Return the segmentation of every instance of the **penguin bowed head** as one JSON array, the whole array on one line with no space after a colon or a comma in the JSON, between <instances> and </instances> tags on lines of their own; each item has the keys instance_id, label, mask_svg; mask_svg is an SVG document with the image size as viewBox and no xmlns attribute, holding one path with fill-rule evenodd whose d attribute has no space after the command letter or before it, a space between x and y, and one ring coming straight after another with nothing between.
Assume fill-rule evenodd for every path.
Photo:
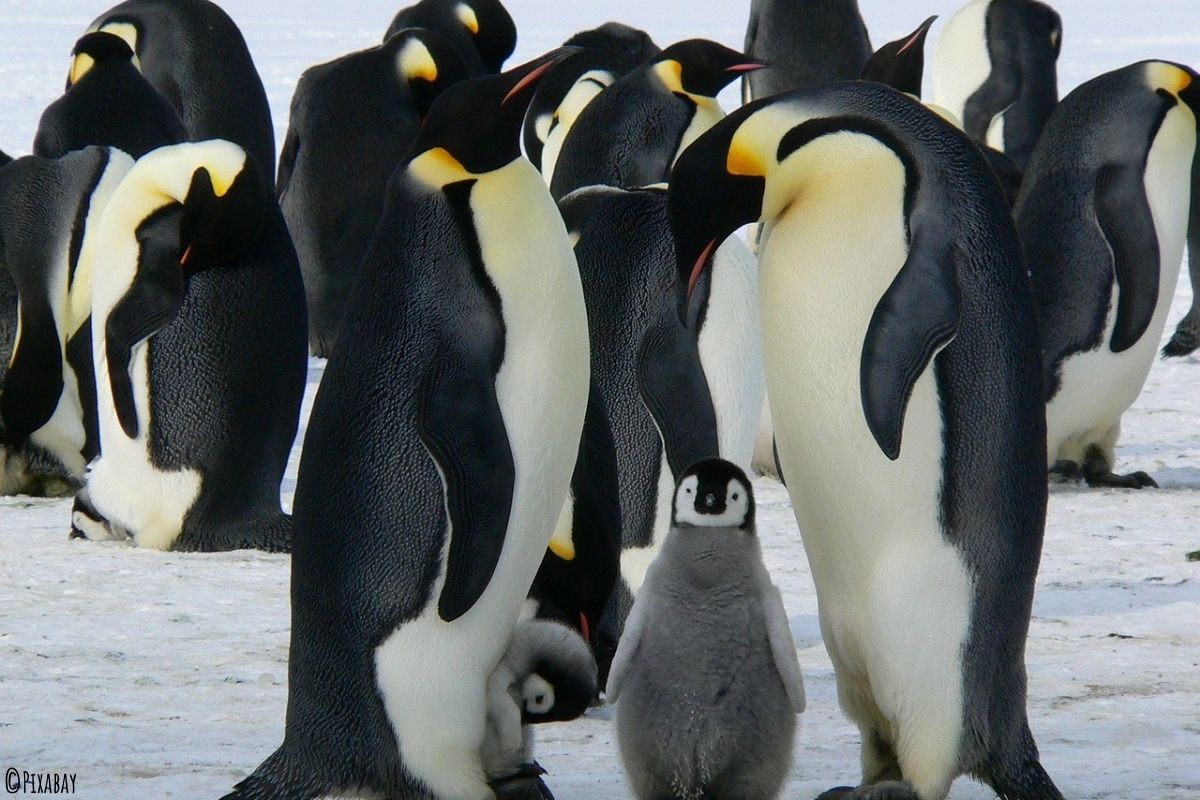
<instances>
[{"instance_id":1,"label":"penguin bowed head","mask_svg":"<svg viewBox=\"0 0 1200 800\"><path fill-rule=\"evenodd\" d=\"M686 471L677 485L671 524L676 527L713 527L738 528L750 533L754 531L754 504L752 488L746 474L735 465L722 459L708 459L695 464Z\"/></svg>"},{"instance_id":2,"label":"penguin bowed head","mask_svg":"<svg viewBox=\"0 0 1200 800\"><path fill-rule=\"evenodd\" d=\"M268 192L258 167L247 152L243 168L228 182L214 177L206 166L195 170L185 199L179 227L180 243L180 263L188 275L209 267L218 266L238 256L257 240L264 221Z\"/></svg>"}]
</instances>

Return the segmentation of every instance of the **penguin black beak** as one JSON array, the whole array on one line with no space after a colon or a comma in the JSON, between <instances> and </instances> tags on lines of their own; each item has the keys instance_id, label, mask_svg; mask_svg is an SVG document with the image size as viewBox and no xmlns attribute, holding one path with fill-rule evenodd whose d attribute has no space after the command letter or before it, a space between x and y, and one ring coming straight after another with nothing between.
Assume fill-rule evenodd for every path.
<instances>
[{"instance_id":1,"label":"penguin black beak","mask_svg":"<svg viewBox=\"0 0 1200 800\"><path fill-rule=\"evenodd\" d=\"M558 64L583 49L575 46L563 46L547 53L535 60L509 71L510 76L517 78L516 82L503 98L500 105L505 106L539 83L544 76Z\"/></svg>"}]
</instances>

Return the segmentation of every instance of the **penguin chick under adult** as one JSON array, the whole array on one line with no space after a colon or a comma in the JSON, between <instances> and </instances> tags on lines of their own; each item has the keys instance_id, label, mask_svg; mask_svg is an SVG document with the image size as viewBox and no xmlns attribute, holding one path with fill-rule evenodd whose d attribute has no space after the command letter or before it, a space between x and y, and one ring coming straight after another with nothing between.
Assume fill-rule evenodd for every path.
<instances>
[{"instance_id":1,"label":"penguin chick under adult","mask_svg":"<svg viewBox=\"0 0 1200 800\"><path fill-rule=\"evenodd\" d=\"M607 685L607 700L617 702L616 721L621 758L635 795L641 800L668 798L774 798L779 792L791 766L796 717L806 707L803 682L782 599L764 566L756 531L752 488L744 472L730 462L710 458L687 468L677 485L672 512L672 528L637 597L615 657Z\"/></svg>"}]
</instances>

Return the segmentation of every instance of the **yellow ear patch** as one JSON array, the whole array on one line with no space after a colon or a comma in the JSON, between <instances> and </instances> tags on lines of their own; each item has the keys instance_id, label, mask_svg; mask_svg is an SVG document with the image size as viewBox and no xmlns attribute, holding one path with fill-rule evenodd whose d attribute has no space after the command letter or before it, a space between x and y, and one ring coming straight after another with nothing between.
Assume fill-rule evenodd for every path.
<instances>
[{"instance_id":1,"label":"yellow ear patch","mask_svg":"<svg viewBox=\"0 0 1200 800\"><path fill-rule=\"evenodd\" d=\"M413 40L405 44L398 56L398 67L403 78L409 81L419 78L429 82L437 81L438 73L437 66L430 52L422 42Z\"/></svg>"},{"instance_id":2,"label":"yellow ear patch","mask_svg":"<svg viewBox=\"0 0 1200 800\"><path fill-rule=\"evenodd\" d=\"M460 20L473 35L479 33L479 25L477 17L474 10L470 6L465 3L460 3L456 8L456 14Z\"/></svg>"},{"instance_id":3,"label":"yellow ear patch","mask_svg":"<svg viewBox=\"0 0 1200 800\"><path fill-rule=\"evenodd\" d=\"M667 60L658 63L654 66L653 71L659 79L666 87L670 91L674 93L685 93L682 84L682 74L683 68L680 62L673 60Z\"/></svg>"},{"instance_id":4,"label":"yellow ear patch","mask_svg":"<svg viewBox=\"0 0 1200 800\"><path fill-rule=\"evenodd\" d=\"M569 495L563 508L549 544L549 550L562 560L571 561L576 558L576 551L572 536L573 518L573 497Z\"/></svg>"},{"instance_id":5,"label":"yellow ear patch","mask_svg":"<svg viewBox=\"0 0 1200 800\"><path fill-rule=\"evenodd\" d=\"M1175 94L1179 93L1192 84L1192 78L1188 72L1173 64L1162 62L1153 62L1147 67L1149 81L1152 88L1160 88L1165 89Z\"/></svg>"},{"instance_id":6,"label":"yellow ear patch","mask_svg":"<svg viewBox=\"0 0 1200 800\"><path fill-rule=\"evenodd\" d=\"M412 160L408 166L408 170L419 180L432 188L441 188L447 184L471 178L471 173L448 151L441 147L436 147L422 153Z\"/></svg>"},{"instance_id":7,"label":"yellow ear patch","mask_svg":"<svg viewBox=\"0 0 1200 800\"><path fill-rule=\"evenodd\" d=\"M70 69L68 79L69 85L75 85L94 65L94 59L89 55L85 53L81 53L73 58Z\"/></svg>"},{"instance_id":8,"label":"yellow ear patch","mask_svg":"<svg viewBox=\"0 0 1200 800\"><path fill-rule=\"evenodd\" d=\"M728 153L726 168L728 173L735 176L764 177L766 173L765 164L759 153L752 149L748 143L741 141L735 136Z\"/></svg>"}]
</instances>

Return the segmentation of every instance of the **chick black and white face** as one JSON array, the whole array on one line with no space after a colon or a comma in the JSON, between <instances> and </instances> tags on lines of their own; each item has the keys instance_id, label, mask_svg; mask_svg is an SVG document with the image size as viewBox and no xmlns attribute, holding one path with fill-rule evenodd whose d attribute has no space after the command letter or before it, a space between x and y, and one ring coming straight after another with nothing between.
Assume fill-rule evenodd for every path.
<instances>
[{"instance_id":1,"label":"chick black and white face","mask_svg":"<svg viewBox=\"0 0 1200 800\"><path fill-rule=\"evenodd\" d=\"M734 465L717 459L712 459L693 466L685 474L676 488L673 512L673 524L697 527L749 528L753 526L754 518L752 490L743 472Z\"/></svg>"},{"instance_id":2,"label":"chick black and white face","mask_svg":"<svg viewBox=\"0 0 1200 800\"><path fill-rule=\"evenodd\" d=\"M525 680L522 687L523 696L524 714L535 717L545 716L552 710L555 704L555 691L553 685L536 673L535 673L528 676Z\"/></svg>"}]
</instances>

